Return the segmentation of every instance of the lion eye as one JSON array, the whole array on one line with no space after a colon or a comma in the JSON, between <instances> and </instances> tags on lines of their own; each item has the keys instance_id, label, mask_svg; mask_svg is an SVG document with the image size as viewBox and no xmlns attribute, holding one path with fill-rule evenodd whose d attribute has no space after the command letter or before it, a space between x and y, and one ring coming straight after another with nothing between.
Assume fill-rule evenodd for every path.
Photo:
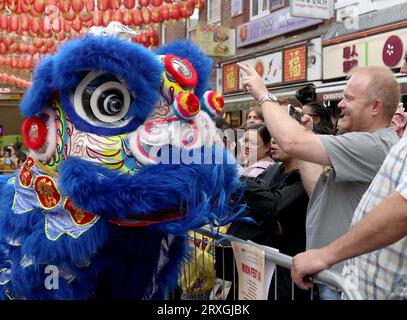
<instances>
[{"instance_id":1,"label":"lion eye","mask_svg":"<svg viewBox=\"0 0 407 320\"><path fill-rule=\"evenodd\" d=\"M190 89L196 87L198 80L197 73L195 69L191 63L187 60L174 55L166 55L164 58L164 65L169 75L173 79L186 89Z\"/></svg>"},{"instance_id":2,"label":"lion eye","mask_svg":"<svg viewBox=\"0 0 407 320\"><path fill-rule=\"evenodd\" d=\"M132 119L127 115L132 101L132 97L123 81L112 75L96 71L91 71L81 80L76 89L73 98L73 102L76 113L82 118L93 125L112 126L124 126Z\"/></svg>"}]
</instances>

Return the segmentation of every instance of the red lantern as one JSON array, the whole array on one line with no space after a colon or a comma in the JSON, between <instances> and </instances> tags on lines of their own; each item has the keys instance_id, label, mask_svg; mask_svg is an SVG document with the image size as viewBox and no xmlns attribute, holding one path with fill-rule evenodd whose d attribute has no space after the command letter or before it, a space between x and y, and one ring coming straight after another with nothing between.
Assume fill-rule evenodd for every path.
<instances>
[{"instance_id":1,"label":"red lantern","mask_svg":"<svg viewBox=\"0 0 407 320\"><path fill-rule=\"evenodd\" d=\"M16 53L18 50L18 45L17 43L13 43L13 44L9 46L9 52L14 53Z\"/></svg>"},{"instance_id":2,"label":"red lantern","mask_svg":"<svg viewBox=\"0 0 407 320\"><path fill-rule=\"evenodd\" d=\"M20 69L25 69L26 64L26 60L25 59L21 59L21 58L17 60L17 68Z\"/></svg>"},{"instance_id":3,"label":"red lantern","mask_svg":"<svg viewBox=\"0 0 407 320\"><path fill-rule=\"evenodd\" d=\"M44 42L44 40L39 38L34 38L33 42L33 46L37 49L41 48Z\"/></svg>"},{"instance_id":4,"label":"red lantern","mask_svg":"<svg viewBox=\"0 0 407 320\"><path fill-rule=\"evenodd\" d=\"M47 48L51 48L54 44L54 43L53 39L49 38L51 39L46 39L44 42L44 46Z\"/></svg>"},{"instance_id":5,"label":"red lantern","mask_svg":"<svg viewBox=\"0 0 407 320\"><path fill-rule=\"evenodd\" d=\"M28 13L29 11L29 6L26 2L25 4L25 1L20 1L20 13Z\"/></svg>"},{"instance_id":6,"label":"red lantern","mask_svg":"<svg viewBox=\"0 0 407 320\"><path fill-rule=\"evenodd\" d=\"M24 66L26 70L27 69L31 69L32 67L32 60L30 59L26 59L25 62Z\"/></svg>"},{"instance_id":7,"label":"red lantern","mask_svg":"<svg viewBox=\"0 0 407 320\"><path fill-rule=\"evenodd\" d=\"M76 17L72 23L72 29L78 32L82 29L82 22L79 17Z\"/></svg>"},{"instance_id":8,"label":"red lantern","mask_svg":"<svg viewBox=\"0 0 407 320\"><path fill-rule=\"evenodd\" d=\"M205 1L203 0L197 0L197 5L199 9L200 10L204 10L205 6Z\"/></svg>"},{"instance_id":9,"label":"red lantern","mask_svg":"<svg viewBox=\"0 0 407 320\"><path fill-rule=\"evenodd\" d=\"M87 21L82 21L82 26L85 27L89 28L93 26L93 20L91 19Z\"/></svg>"},{"instance_id":10,"label":"red lantern","mask_svg":"<svg viewBox=\"0 0 407 320\"><path fill-rule=\"evenodd\" d=\"M148 32L148 35L150 39L150 45L154 47L158 46L159 42L158 36L156 30L152 29L151 28Z\"/></svg>"},{"instance_id":11,"label":"red lantern","mask_svg":"<svg viewBox=\"0 0 407 320\"><path fill-rule=\"evenodd\" d=\"M24 14L20 16L20 30L24 32L28 31L29 29L31 18L29 15L25 14Z\"/></svg>"},{"instance_id":12,"label":"red lantern","mask_svg":"<svg viewBox=\"0 0 407 320\"><path fill-rule=\"evenodd\" d=\"M39 17L32 17L30 27L30 31L34 34L38 34L36 33L40 32L41 26L41 22Z\"/></svg>"},{"instance_id":13,"label":"red lantern","mask_svg":"<svg viewBox=\"0 0 407 320\"><path fill-rule=\"evenodd\" d=\"M92 19L92 14L87 11L86 10L85 8L80 12L79 17L82 22L91 21Z\"/></svg>"},{"instance_id":14,"label":"red lantern","mask_svg":"<svg viewBox=\"0 0 407 320\"><path fill-rule=\"evenodd\" d=\"M26 43L22 42L20 42L19 45L19 52L23 54L27 53L28 51L28 45Z\"/></svg>"},{"instance_id":15,"label":"red lantern","mask_svg":"<svg viewBox=\"0 0 407 320\"><path fill-rule=\"evenodd\" d=\"M131 25L132 23L132 15L130 10L125 10L123 13L123 24L126 25Z\"/></svg>"},{"instance_id":16,"label":"red lantern","mask_svg":"<svg viewBox=\"0 0 407 320\"><path fill-rule=\"evenodd\" d=\"M102 24L102 11L98 10L94 10L96 11L93 11L93 17L92 15L93 25L96 26L101 26Z\"/></svg>"},{"instance_id":17,"label":"red lantern","mask_svg":"<svg viewBox=\"0 0 407 320\"><path fill-rule=\"evenodd\" d=\"M85 0L85 4L86 10L90 13L94 11L95 7L95 1L93 0Z\"/></svg>"},{"instance_id":18,"label":"red lantern","mask_svg":"<svg viewBox=\"0 0 407 320\"><path fill-rule=\"evenodd\" d=\"M98 0L97 5L98 3L98 9L104 11L106 11L109 7L109 0Z\"/></svg>"},{"instance_id":19,"label":"red lantern","mask_svg":"<svg viewBox=\"0 0 407 320\"><path fill-rule=\"evenodd\" d=\"M4 38L3 41L6 45L8 47L10 47L14 42L14 38L12 36L8 36Z\"/></svg>"},{"instance_id":20,"label":"red lantern","mask_svg":"<svg viewBox=\"0 0 407 320\"><path fill-rule=\"evenodd\" d=\"M15 13L18 13L19 9L18 0L7 0L7 5L9 10Z\"/></svg>"},{"instance_id":21,"label":"red lantern","mask_svg":"<svg viewBox=\"0 0 407 320\"><path fill-rule=\"evenodd\" d=\"M165 0L166 3L170 3L170 4L174 2L174 0Z\"/></svg>"},{"instance_id":22,"label":"red lantern","mask_svg":"<svg viewBox=\"0 0 407 320\"><path fill-rule=\"evenodd\" d=\"M48 48L47 48L44 46L39 49L41 50L39 50L41 55L45 55L48 51Z\"/></svg>"},{"instance_id":23,"label":"red lantern","mask_svg":"<svg viewBox=\"0 0 407 320\"><path fill-rule=\"evenodd\" d=\"M136 9L132 11L132 17L134 25L136 25L138 28L143 23L143 19L142 17L141 10L137 9Z\"/></svg>"},{"instance_id":24,"label":"red lantern","mask_svg":"<svg viewBox=\"0 0 407 320\"><path fill-rule=\"evenodd\" d=\"M151 13L149 8L143 8L141 9L142 15L143 24L148 25L151 21Z\"/></svg>"},{"instance_id":25,"label":"red lantern","mask_svg":"<svg viewBox=\"0 0 407 320\"><path fill-rule=\"evenodd\" d=\"M180 13L180 17L185 19L189 17L191 14L190 15L190 10L189 6L187 2L182 2L178 4L179 6Z\"/></svg>"},{"instance_id":26,"label":"red lantern","mask_svg":"<svg viewBox=\"0 0 407 320\"><path fill-rule=\"evenodd\" d=\"M135 5L135 0L124 0L124 4L125 8L129 9L133 9Z\"/></svg>"},{"instance_id":27,"label":"red lantern","mask_svg":"<svg viewBox=\"0 0 407 320\"><path fill-rule=\"evenodd\" d=\"M146 32L142 32L140 36L140 42L143 46L148 47L149 45L148 40L149 40Z\"/></svg>"},{"instance_id":28,"label":"red lantern","mask_svg":"<svg viewBox=\"0 0 407 320\"><path fill-rule=\"evenodd\" d=\"M45 9L45 2L42 0L35 0L33 4L32 10L33 9L37 15L43 14Z\"/></svg>"},{"instance_id":29,"label":"red lantern","mask_svg":"<svg viewBox=\"0 0 407 320\"><path fill-rule=\"evenodd\" d=\"M63 31L68 34L72 33L71 32L72 27L72 23L69 21L64 20L63 23Z\"/></svg>"},{"instance_id":30,"label":"red lantern","mask_svg":"<svg viewBox=\"0 0 407 320\"><path fill-rule=\"evenodd\" d=\"M59 32L55 34L54 35L56 40L57 40L61 42L65 40L66 39L66 35L65 32L61 31L63 32Z\"/></svg>"},{"instance_id":31,"label":"red lantern","mask_svg":"<svg viewBox=\"0 0 407 320\"><path fill-rule=\"evenodd\" d=\"M160 14L159 9L158 7L154 7L153 9L152 7L151 14L151 21L156 24L160 23L161 22L161 18Z\"/></svg>"},{"instance_id":32,"label":"red lantern","mask_svg":"<svg viewBox=\"0 0 407 320\"><path fill-rule=\"evenodd\" d=\"M175 3L174 6L173 4L169 11L170 17L170 19L177 20L180 18L180 10L179 3Z\"/></svg>"},{"instance_id":33,"label":"red lantern","mask_svg":"<svg viewBox=\"0 0 407 320\"><path fill-rule=\"evenodd\" d=\"M4 63L4 59L5 61L4 57L0 56L0 65L3 65Z\"/></svg>"},{"instance_id":34,"label":"red lantern","mask_svg":"<svg viewBox=\"0 0 407 320\"><path fill-rule=\"evenodd\" d=\"M38 51L38 49L33 45L29 45L28 48L28 52L31 56L35 55Z\"/></svg>"},{"instance_id":35,"label":"red lantern","mask_svg":"<svg viewBox=\"0 0 407 320\"><path fill-rule=\"evenodd\" d=\"M54 54L57 50L57 47L54 43L49 49L48 47L48 51L50 54Z\"/></svg>"},{"instance_id":36,"label":"red lantern","mask_svg":"<svg viewBox=\"0 0 407 320\"><path fill-rule=\"evenodd\" d=\"M162 20L164 21L168 21L170 18L169 6L167 4L163 4L159 9L160 15Z\"/></svg>"},{"instance_id":37,"label":"red lantern","mask_svg":"<svg viewBox=\"0 0 407 320\"><path fill-rule=\"evenodd\" d=\"M18 62L16 58L14 57L12 57L11 60L11 68L15 68L13 69L17 68Z\"/></svg>"},{"instance_id":38,"label":"red lantern","mask_svg":"<svg viewBox=\"0 0 407 320\"><path fill-rule=\"evenodd\" d=\"M71 5L73 10L77 13L78 13L83 9L84 5L83 0L71 0Z\"/></svg>"},{"instance_id":39,"label":"red lantern","mask_svg":"<svg viewBox=\"0 0 407 320\"><path fill-rule=\"evenodd\" d=\"M5 43L1 42L0 45L0 54L3 55L7 54L8 50L8 48Z\"/></svg>"},{"instance_id":40,"label":"red lantern","mask_svg":"<svg viewBox=\"0 0 407 320\"><path fill-rule=\"evenodd\" d=\"M113 10L119 10L121 5L121 0L111 0L109 1L110 3L110 8Z\"/></svg>"},{"instance_id":41,"label":"red lantern","mask_svg":"<svg viewBox=\"0 0 407 320\"><path fill-rule=\"evenodd\" d=\"M10 17L7 13L2 13L0 16L0 28L3 30L8 30L9 23Z\"/></svg>"},{"instance_id":42,"label":"red lantern","mask_svg":"<svg viewBox=\"0 0 407 320\"><path fill-rule=\"evenodd\" d=\"M44 34L46 34L50 33L52 29L51 24L51 18L49 16L45 16L43 20L42 21L42 30Z\"/></svg>"},{"instance_id":43,"label":"red lantern","mask_svg":"<svg viewBox=\"0 0 407 320\"><path fill-rule=\"evenodd\" d=\"M68 12L71 7L71 5L70 0L60 0L59 3L59 10L63 13L64 13Z\"/></svg>"},{"instance_id":44,"label":"red lantern","mask_svg":"<svg viewBox=\"0 0 407 320\"><path fill-rule=\"evenodd\" d=\"M12 58L8 57L6 58L5 59L5 65L7 66L11 66L11 59Z\"/></svg>"},{"instance_id":45,"label":"red lantern","mask_svg":"<svg viewBox=\"0 0 407 320\"><path fill-rule=\"evenodd\" d=\"M102 25L106 27L110 22L111 20L112 22L112 12L110 10L103 12L102 21Z\"/></svg>"},{"instance_id":46,"label":"red lantern","mask_svg":"<svg viewBox=\"0 0 407 320\"><path fill-rule=\"evenodd\" d=\"M14 32L18 30L19 26L19 16L15 15L11 15L10 18L9 31L13 32L14 30Z\"/></svg>"},{"instance_id":47,"label":"red lantern","mask_svg":"<svg viewBox=\"0 0 407 320\"><path fill-rule=\"evenodd\" d=\"M62 24L61 19L59 16L52 19L51 23L52 31L55 33L57 33L61 31L62 27Z\"/></svg>"},{"instance_id":48,"label":"red lantern","mask_svg":"<svg viewBox=\"0 0 407 320\"><path fill-rule=\"evenodd\" d=\"M164 0L151 0L152 5L156 7L158 7L162 5L163 1Z\"/></svg>"},{"instance_id":49,"label":"red lantern","mask_svg":"<svg viewBox=\"0 0 407 320\"><path fill-rule=\"evenodd\" d=\"M76 16L76 13L71 7L68 12L63 13L63 16L65 20L72 21L74 20Z\"/></svg>"},{"instance_id":50,"label":"red lantern","mask_svg":"<svg viewBox=\"0 0 407 320\"><path fill-rule=\"evenodd\" d=\"M5 1L1 1L0 4L0 10L4 10L5 8L6 1L5 3Z\"/></svg>"},{"instance_id":51,"label":"red lantern","mask_svg":"<svg viewBox=\"0 0 407 320\"><path fill-rule=\"evenodd\" d=\"M148 6L150 4L150 0L139 0L138 2L140 7L144 8Z\"/></svg>"},{"instance_id":52,"label":"red lantern","mask_svg":"<svg viewBox=\"0 0 407 320\"><path fill-rule=\"evenodd\" d=\"M122 11L118 10L117 10L113 12L111 19L111 21L117 21L121 23L122 25L123 21L123 15Z\"/></svg>"}]
</instances>

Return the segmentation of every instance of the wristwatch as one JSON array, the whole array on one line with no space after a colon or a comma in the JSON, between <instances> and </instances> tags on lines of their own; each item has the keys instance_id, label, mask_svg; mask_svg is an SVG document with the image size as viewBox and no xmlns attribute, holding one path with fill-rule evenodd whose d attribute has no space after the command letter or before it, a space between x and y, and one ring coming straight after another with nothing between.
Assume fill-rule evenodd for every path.
<instances>
[{"instance_id":1,"label":"wristwatch","mask_svg":"<svg viewBox=\"0 0 407 320\"><path fill-rule=\"evenodd\" d=\"M259 98L258 103L260 107L264 102L268 101L277 102L278 102L278 100L273 94L269 93L268 93L264 95Z\"/></svg>"}]
</instances>

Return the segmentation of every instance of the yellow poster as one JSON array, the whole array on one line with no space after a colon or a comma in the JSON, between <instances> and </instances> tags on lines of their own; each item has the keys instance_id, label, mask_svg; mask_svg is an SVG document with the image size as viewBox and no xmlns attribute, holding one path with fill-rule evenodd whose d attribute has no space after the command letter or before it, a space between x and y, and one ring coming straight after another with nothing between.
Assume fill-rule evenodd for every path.
<instances>
[{"instance_id":1,"label":"yellow poster","mask_svg":"<svg viewBox=\"0 0 407 320\"><path fill-rule=\"evenodd\" d=\"M234 42L233 31L229 28L220 26L210 25L199 25L197 29L196 37L196 41L203 51L210 56L226 57L232 55L234 52Z\"/></svg>"}]
</instances>

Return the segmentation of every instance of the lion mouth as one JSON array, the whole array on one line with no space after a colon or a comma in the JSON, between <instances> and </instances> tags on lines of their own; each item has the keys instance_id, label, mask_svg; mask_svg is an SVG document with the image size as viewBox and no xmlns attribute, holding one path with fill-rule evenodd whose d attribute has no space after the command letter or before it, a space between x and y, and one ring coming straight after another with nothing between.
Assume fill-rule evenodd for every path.
<instances>
[{"instance_id":1,"label":"lion mouth","mask_svg":"<svg viewBox=\"0 0 407 320\"><path fill-rule=\"evenodd\" d=\"M179 220L185 217L186 213L182 207L178 208L175 208L159 210L149 214L138 215L138 216L133 218L131 217L127 217L123 219L110 219L109 222L113 224L117 225L121 227L144 227L149 226L155 224Z\"/></svg>"}]
</instances>

